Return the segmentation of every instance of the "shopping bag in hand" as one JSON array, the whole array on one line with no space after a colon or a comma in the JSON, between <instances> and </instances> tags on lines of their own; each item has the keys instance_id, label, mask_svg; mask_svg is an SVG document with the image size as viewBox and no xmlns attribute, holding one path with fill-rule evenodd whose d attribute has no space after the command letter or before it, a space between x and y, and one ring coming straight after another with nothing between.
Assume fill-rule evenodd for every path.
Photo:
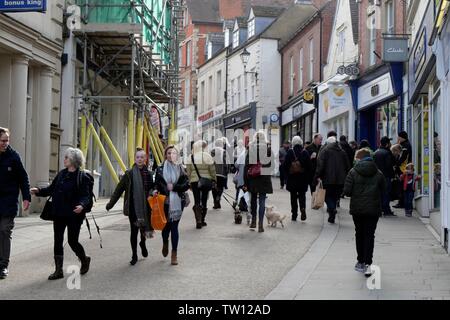
<instances>
[{"instance_id":1,"label":"shopping bag in hand","mask_svg":"<svg viewBox=\"0 0 450 320\"><path fill-rule=\"evenodd\" d=\"M164 204L166 197L166 196L158 194L158 195L148 197L148 201L151 208L151 224L154 230L162 230L164 229L167 222L166 216L164 210Z\"/></svg>"},{"instance_id":2,"label":"shopping bag in hand","mask_svg":"<svg viewBox=\"0 0 450 320\"><path fill-rule=\"evenodd\" d=\"M317 186L316 190L313 194L312 197L311 208L315 210L319 210L320 208L324 207L326 191L323 187L322 181L321 180Z\"/></svg>"}]
</instances>

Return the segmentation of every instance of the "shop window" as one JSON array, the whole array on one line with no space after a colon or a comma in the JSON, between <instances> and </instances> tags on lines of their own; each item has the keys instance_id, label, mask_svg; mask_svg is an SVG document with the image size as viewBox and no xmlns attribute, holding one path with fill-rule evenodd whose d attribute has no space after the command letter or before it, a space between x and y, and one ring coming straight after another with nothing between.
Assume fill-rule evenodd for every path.
<instances>
[{"instance_id":1,"label":"shop window","mask_svg":"<svg viewBox=\"0 0 450 320\"><path fill-rule=\"evenodd\" d=\"M436 96L432 104L433 116L433 135L432 139L433 143L432 147L433 165L432 169L433 181L431 188L433 197L432 204L433 209L440 209L440 195L442 183L441 172L441 126L440 122L442 117L440 105L440 97Z\"/></svg>"}]
</instances>

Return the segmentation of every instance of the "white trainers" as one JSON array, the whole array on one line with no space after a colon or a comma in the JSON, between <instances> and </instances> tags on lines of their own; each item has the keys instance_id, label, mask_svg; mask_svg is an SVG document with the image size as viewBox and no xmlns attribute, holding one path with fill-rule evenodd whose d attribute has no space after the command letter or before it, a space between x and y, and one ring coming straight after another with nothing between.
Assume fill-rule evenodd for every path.
<instances>
[{"instance_id":1,"label":"white trainers","mask_svg":"<svg viewBox=\"0 0 450 320\"><path fill-rule=\"evenodd\" d=\"M355 271L363 273L365 272L365 264L363 263L357 262L354 268Z\"/></svg>"}]
</instances>

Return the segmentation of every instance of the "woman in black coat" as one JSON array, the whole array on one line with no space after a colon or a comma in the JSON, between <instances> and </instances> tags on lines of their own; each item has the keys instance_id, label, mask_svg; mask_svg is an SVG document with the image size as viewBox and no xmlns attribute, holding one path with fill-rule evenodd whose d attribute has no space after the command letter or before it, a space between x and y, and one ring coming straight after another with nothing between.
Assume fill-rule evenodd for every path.
<instances>
[{"instance_id":1,"label":"woman in black coat","mask_svg":"<svg viewBox=\"0 0 450 320\"><path fill-rule=\"evenodd\" d=\"M274 170L274 156L263 132L258 132L255 136L253 141L249 146L245 161L244 176L244 191L249 191L251 195L251 209L252 219L250 227L252 229L256 228L256 216L257 210L259 215L258 228L258 232L264 232L263 222L265 211L265 206L267 194L273 194L273 189L271 177ZM252 172L259 172L259 174L254 175Z\"/></svg>"},{"instance_id":2,"label":"woman in black coat","mask_svg":"<svg viewBox=\"0 0 450 320\"><path fill-rule=\"evenodd\" d=\"M162 253L165 258L168 255L169 235L171 236L172 251L171 258L171 265L178 265L177 256L177 251L179 239L179 234L178 227L182 214L184 208L188 205L186 192L189 188L189 179L183 167L179 162L178 151L174 146L168 146L165 151L165 161L156 171L155 183L156 189L154 194L160 193L162 195L166 196L166 202L164 206L165 214L168 222L162 232L163 244Z\"/></svg>"},{"instance_id":3,"label":"woman in black coat","mask_svg":"<svg viewBox=\"0 0 450 320\"><path fill-rule=\"evenodd\" d=\"M307 217L306 214L306 193L313 174L313 170L311 160L308 152L303 147L303 142L300 136L295 136L292 141L293 148L288 151L285 162L285 170L288 174L287 183L287 190L290 192L291 204L292 221L297 221L298 209L300 206L301 216L301 220L305 221ZM299 161L300 165L298 171L300 172L293 172L293 162Z\"/></svg>"},{"instance_id":4,"label":"woman in black coat","mask_svg":"<svg viewBox=\"0 0 450 320\"><path fill-rule=\"evenodd\" d=\"M52 197L52 208L54 236L54 248L55 272L49 276L48 280L56 280L64 277L63 268L63 260L64 250L63 246L65 229L67 228L68 232L68 241L69 245L81 262L80 274L84 274L88 272L91 258L86 255L83 247L79 242L80 229L85 218L85 209L89 207L92 200L90 198L89 183L87 175L80 169L84 163L84 157L80 149L68 148L65 155L64 162L65 169L59 172L52 182L50 186L46 188L31 188L31 193L40 197Z\"/></svg>"}]
</instances>

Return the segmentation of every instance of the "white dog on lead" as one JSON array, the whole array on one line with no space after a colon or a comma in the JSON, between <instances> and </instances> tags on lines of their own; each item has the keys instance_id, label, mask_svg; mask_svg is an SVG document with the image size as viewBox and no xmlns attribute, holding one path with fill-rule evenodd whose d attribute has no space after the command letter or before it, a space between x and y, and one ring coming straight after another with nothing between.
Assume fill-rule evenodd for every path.
<instances>
[{"instance_id":1,"label":"white dog on lead","mask_svg":"<svg viewBox=\"0 0 450 320\"><path fill-rule=\"evenodd\" d=\"M265 215L268 221L268 224L272 226L270 227L276 227L279 221L283 228L284 228L283 220L286 219L287 215L286 214L282 214L274 210L274 206L266 206L266 211Z\"/></svg>"}]
</instances>

